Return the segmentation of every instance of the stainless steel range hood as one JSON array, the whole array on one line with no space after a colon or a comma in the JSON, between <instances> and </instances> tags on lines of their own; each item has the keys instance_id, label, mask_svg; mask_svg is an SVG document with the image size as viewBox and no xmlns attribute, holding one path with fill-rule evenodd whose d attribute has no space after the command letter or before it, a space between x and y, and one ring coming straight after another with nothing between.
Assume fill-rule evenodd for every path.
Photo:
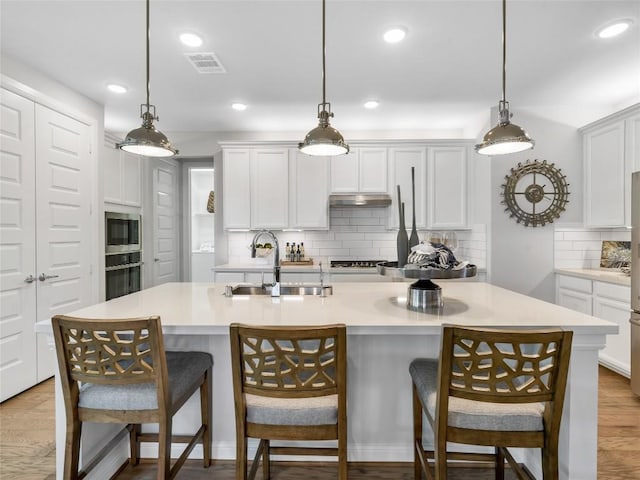
<instances>
[{"instance_id":1,"label":"stainless steel range hood","mask_svg":"<svg viewBox=\"0 0 640 480\"><path fill-rule=\"evenodd\" d=\"M388 194L331 194L329 197L329 205L332 207L349 207L358 206L371 207L390 206L392 201L391 198Z\"/></svg>"}]
</instances>

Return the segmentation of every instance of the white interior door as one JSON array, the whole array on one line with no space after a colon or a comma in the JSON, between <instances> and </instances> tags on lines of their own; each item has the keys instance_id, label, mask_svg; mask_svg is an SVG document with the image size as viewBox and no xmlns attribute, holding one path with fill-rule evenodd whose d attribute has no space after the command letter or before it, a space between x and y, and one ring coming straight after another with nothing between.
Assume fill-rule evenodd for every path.
<instances>
[{"instance_id":1,"label":"white interior door","mask_svg":"<svg viewBox=\"0 0 640 480\"><path fill-rule=\"evenodd\" d=\"M36 104L36 149L37 167L36 171L37 253L38 296L37 303L37 321L45 320L56 314L62 314L88 305L92 298L92 286L91 269L92 247L96 240L91 227L91 174L90 126L42 106ZM55 363L53 352L48 348L38 348L38 375L39 381L52 375Z\"/></svg>"},{"instance_id":2,"label":"white interior door","mask_svg":"<svg viewBox=\"0 0 640 480\"><path fill-rule=\"evenodd\" d=\"M178 164L174 161L162 159L152 159L153 164L153 256L153 285L159 285L163 283L180 281L180 270L178 248L179 243L178 214L179 196L178 187Z\"/></svg>"},{"instance_id":3,"label":"white interior door","mask_svg":"<svg viewBox=\"0 0 640 480\"><path fill-rule=\"evenodd\" d=\"M36 315L36 282L31 280L36 274L35 229L35 172L34 131L34 103L7 90L0 88L0 303L0 402L36 384L36 334L34 330Z\"/></svg>"}]
</instances>

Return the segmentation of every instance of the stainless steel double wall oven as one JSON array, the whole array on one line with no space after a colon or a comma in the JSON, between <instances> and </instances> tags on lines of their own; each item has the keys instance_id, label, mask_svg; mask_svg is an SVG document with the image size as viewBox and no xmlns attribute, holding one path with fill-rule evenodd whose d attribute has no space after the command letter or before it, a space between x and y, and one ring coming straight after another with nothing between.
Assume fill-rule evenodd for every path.
<instances>
[{"instance_id":1,"label":"stainless steel double wall oven","mask_svg":"<svg viewBox=\"0 0 640 480\"><path fill-rule=\"evenodd\" d=\"M139 291L141 287L142 269L142 243L141 239L142 231L141 216L137 214L131 214L112 212L105 212L105 272L106 300L108 300Z\"/></svg>"}]
</instances>

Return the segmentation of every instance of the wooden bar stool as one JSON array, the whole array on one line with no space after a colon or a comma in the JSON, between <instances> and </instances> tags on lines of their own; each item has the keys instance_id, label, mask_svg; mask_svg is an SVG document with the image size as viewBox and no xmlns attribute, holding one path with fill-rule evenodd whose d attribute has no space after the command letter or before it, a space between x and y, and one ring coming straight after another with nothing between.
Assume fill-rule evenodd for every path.
<instances>
[{"instance_id":1,"label":"wooden bar stool","mask_svg":"<svg viewBox=\"0 0 640 480\"><path fill-rule=\"evenodd\" d=\"M344 324L313 327L267 327L232 324L230 330L233 381L236 417L236 480L254 479L262 456L263 480L270 479L270 454L283 455L323 455L338 456L338 479L347 480L346 328ZM313 447L271 446L272 440L337 440L337 447ZM247 453L248 437L261 439L249 473L247 473Z\"/></svg>"},{"instance_id":2,"label":"wooden bar stool","mask_svg":"<svg viewBox=\"0 0 640 480\"><path fill-rule=\"evenodd\" d=\"M64 471L64 480L77 480L85 477L121 438L121 431L91 460L84 463L82 472L78 471L81 432L82 422L128 424L125 428L130 433L131 465L139 464L141 441L153 441L159 444L157 479L173 479L197 442L203 443L205 468L210 465L211 442L211 421L212 355L202 352L165 352L159 317L110 320L95 320L56 315L52 321L66 414L66 437ZM200 390L201 426L193 436L172 436L172 417L197 390ZM170 457L172 440L188 445L172 467ZM141 423L159 423L159 434L141 433Z\"/></svg>"},{"instance_id":3,"label":"wooden bar stool","mask_svg":"<svg viewBox=\"0 0 640 480\"><path fill-rule=\"evenodd\" d=\"M508 447L541 448L544 480L558 479L558 440L571 348L572 332L557 330L514 331L498 330L483 330L450 326L444 326L440 359L414 359L409 368L413 386L414 462L414 478L419 480L423 471L428 479L433 479L428 460L435 459L435 479L443 480L447 479L447 459L495 462L496 479L503 479L505 459L521 479L531 478L508 452ZM447 453L447 442L491 446L495 448L495 454ZM434 450L425 451L423 445L423 410L434 432Z\"/></svg>"}]
</instances>

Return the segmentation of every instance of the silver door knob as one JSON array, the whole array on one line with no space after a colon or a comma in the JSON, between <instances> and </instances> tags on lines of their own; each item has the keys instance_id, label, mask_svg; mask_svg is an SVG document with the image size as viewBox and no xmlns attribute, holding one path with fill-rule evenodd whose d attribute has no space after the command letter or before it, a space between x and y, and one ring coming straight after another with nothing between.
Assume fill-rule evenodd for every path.
<instances>
[{"instance_id":1,"label":"silver door knob","mask_svg":"<svg viewBox=\"0 0 640 480\"><path fill-rule=\"evenodd\" d=\"M34 282L37 279L32 275L30 274L29 276L25 278L24 282L29 284Z\"/></svg>"},{"instance_id":2,"label":"silver door knob","mask_svg":"<svg viewBox=\"0 0 640 480\"><path fill-rule=\"evenodd\" d=\"M58 275L48 275L42 272L38 278L40 281L44 281L48 279L57 278L60 276Z\"/></svg>"}]
</instances>

